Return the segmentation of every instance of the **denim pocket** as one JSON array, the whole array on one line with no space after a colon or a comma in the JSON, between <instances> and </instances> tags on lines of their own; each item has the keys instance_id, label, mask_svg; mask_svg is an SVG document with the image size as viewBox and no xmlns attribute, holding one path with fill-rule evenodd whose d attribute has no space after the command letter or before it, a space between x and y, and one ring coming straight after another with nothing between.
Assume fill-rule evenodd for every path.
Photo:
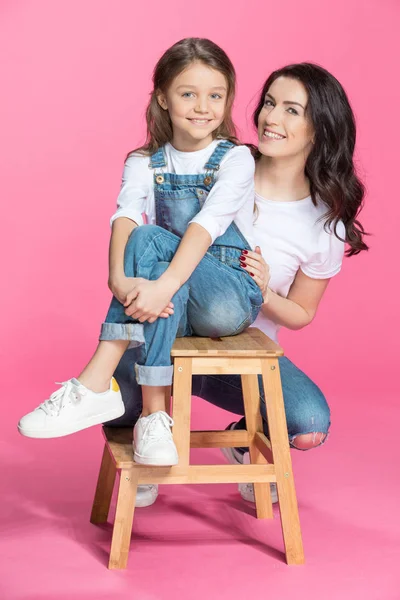
<instances>
[{"instance_id":1,"label":"denim pocket","mask_svg":"<svg viewBox=\"0 0 400 600\"><path fill-rule=\"evenodd\" d=\"M182 238L186 231L189 223L201 210L201 204L196 192L196 188L183 190L165 191L158 194L155 201L156 207L156 220L157 224L178 236Z\"/></svg>"}]
</instances>

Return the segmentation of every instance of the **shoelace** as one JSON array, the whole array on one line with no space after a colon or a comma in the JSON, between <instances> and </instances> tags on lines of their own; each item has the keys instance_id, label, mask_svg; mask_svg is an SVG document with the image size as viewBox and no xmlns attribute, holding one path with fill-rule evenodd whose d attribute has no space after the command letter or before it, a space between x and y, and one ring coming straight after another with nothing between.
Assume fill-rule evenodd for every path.
<instances>
[{"instance_id":1,"label":"shoelace","mask_svg":"<svg viewBox=\"0 0 400 600\"><path fill-rule=\"evenodd\" d=\"M166 413L161 411L145 417L148 420L143 431L143 437L146 437L148 441L155 442L162 440L164 437L166 432L170 433L170 427L172 427L174 423L173 419ZM158 427L161 423L162 428Z\"/></svg>"},{"instance_id":2,"label":"shoelace","mask_svg":"<svg viewBox=\"0 0 400 600\"><path fill-rule=\"evenodd\" d=\"M38 408L40 408L50 416L58 416L62 409L69 400L71 400L75 403L80 402L82 397L85 393L85 389L80 388L70 380L66 382L55 382L62 387L53 393L50 398L41 404Z\"/></svg>"}]
</instances>

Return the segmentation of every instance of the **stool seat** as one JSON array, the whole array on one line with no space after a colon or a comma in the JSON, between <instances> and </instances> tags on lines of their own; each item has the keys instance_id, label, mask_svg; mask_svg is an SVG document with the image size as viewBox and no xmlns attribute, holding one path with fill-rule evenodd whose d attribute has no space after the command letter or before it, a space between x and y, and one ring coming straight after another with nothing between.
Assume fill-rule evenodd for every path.
<instances>
[{"instance_id":1,"label":"stool seat","mask_svg":"<svg viewBox=\"0 0 400 600\"><path fill-rule=\"evenodd\" d=\"M250 328L236 336L221 338L186 337L175 339L171 354L174 366L173 387L173 436L178 452L179 461L176 466L168 467L143 466L133 462L132 429L104 427L105 445L91 517L91 523L103 523L107 521L116 474L121 473L109 564L109 568L118 569L127 567L137 484L254 483L257 518L273 518L270 483L276 481L287 564L304 563L304 556L288 438L279 369L278 357L283 355L283 349L256 328ZM241 374L247 430L190 431L191 387L193 374ZM248 447L251 465L190 465L190 448L213 447ZM270 440L264 435L261 416L258 377L260 373L263 381ZM165 394L168 413L171 394L169 388Z\"/></svg>"},{"instance_id":2,"label":"stool seat","mask_svg":"<svg viewBox=\"0 0 400 600\"><path fill-rule=\"evenodd\" d=\"M188 337L176 338L170 355L174 357L221 356L230 357L270 357L283 356L283 349L257 328L249 328L242 333L236 336L220 338Z\"/></svg>"}]
</instances>

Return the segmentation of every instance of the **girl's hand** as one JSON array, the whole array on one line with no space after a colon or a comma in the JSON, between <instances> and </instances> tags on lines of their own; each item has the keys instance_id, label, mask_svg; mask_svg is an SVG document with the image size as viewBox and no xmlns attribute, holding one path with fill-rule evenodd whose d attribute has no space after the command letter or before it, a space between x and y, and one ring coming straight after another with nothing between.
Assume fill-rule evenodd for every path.
<instances>
[{"instance_id":1,"label":"girl's hand","mask_svg":"<svg viewBox=\"0 0 400 600\"><path fill-rule=\"evenodd\" d=\"M270 274L269 267L262 256L260 247L256 246L255 252L247 251L242 251L241 261L242 267L245 270L251 275L261 290L264 301L264 303L268 303L268 286L270 278Z\"/></svg>"},{"instance_id":2,"label":"girl's hand","mask_svg":"<svg viewBox=\"0 0 400 600\"><path fill-rule=\"evenodd\" d=\"M138 285L143 282L147 282L147 279L139 278L125 277L118 280L109 280L109 288L118 301L125 306L129 296L130 302L138 295ZM162 318L167 318L173 314L174 314L174 306L172 302L166 302L166 303L158 316Z\"/></svg>"},{"instance_id":3,"label":"girl's hand","mask_svg":"<svg viewBox=\"0 0 400 600\"><path fill-rule=\"evenodd\" d=\"M118 279L109 280L109 287L112 293L122 305L125 303L127 295L133 289L136 278L122 276Z\"/></svg>"},{"instance_id":4,"label":"girl's hand","mask_svg":"<svg viewBox=\"0 0 400 600\"><path fill-rule=\"evenodd\" d=\"M127 295L124 303L126 315L138 320L142 323L146 321L152 323L173 305L170 301L175 292L159 280L150 281L140 278L135 278L133 287Z\"/></svg>"}]
</instances>

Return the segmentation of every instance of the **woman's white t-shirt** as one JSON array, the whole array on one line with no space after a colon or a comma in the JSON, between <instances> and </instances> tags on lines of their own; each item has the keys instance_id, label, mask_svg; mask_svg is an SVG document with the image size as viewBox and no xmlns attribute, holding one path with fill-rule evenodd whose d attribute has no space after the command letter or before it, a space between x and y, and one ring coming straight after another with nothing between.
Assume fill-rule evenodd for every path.
<instances>
[{"instance_id":1,"label":"woman's white t-shirt","mask_svg":"<svg viewBox=\"0 0 400 600\"><path fill-rule=\"evenodd\" d=\"M310 196L301 200L285 202L269 200L256 194L255 199L258 214L254 224L254 241L261 249L263 257L270 268L270 279L269 288L281 296L286 298L299 268L310 278L319 279L327 279L332 277L340 271L344 253L344 243L335 236L332 230L325 230L323 216L329 209L321 202L315 206ZM280 326L267 318L261 311L254 324L273 340L277 341L277 337ZM345 229L343 223L339 222L337 228L337 233L344 239Z\"/></svg>"},{"instance_id":2,"label":"woman's white t-shirt","mask_svg":"<svg viewBox=\"0 0 400 600\"><path fill-rule=\"evenodd\" d=\"M191 223L197 223L207 230L211 237L213 243L217 237L222 235L233 221L249 243L250 247L254 248L253 239L254 179L255 163L250 151L246 146L235 146L226 153L220 164L220 168L215 173L215 183L208 195L200 212L192 219ZM150 156L135 154L126 159L123 173L121 189L117 201L117 210L111 219L111 223L119 217L126 217L140 225L144 223L142 214L146 215L148 224L156 224L154 190L154 170L149 168ZM221 140L214 140L204 149L193 152L180 152L168 143L164 147L166 162L165 172L182 175L189 174L205 174L204 166Z\"/></svg>"}]
</instances>

